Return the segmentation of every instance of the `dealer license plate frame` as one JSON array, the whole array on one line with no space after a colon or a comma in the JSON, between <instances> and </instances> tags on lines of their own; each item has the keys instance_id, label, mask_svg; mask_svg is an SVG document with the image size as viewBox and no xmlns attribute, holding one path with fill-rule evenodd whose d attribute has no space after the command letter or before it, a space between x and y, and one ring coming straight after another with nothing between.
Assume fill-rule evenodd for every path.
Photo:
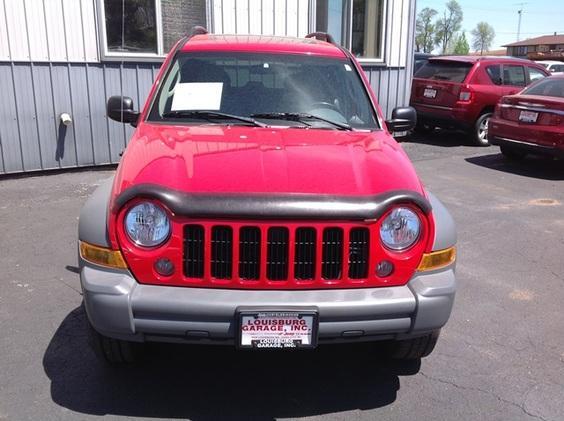
<instances>
[{"instance_id":1,"label":"dealer license plate frame","mask_svg":"<svg viewBox=\"0 0 564 421\"><path fill-rule=\"evenodd\" d=\"M317 347L318 343L319 319L319 313L317 309L311 308L264 308L251 308L237 309L237 340L236 344L239 349L268 350L281 350L304 349L312 349ZM287 314L296 318L305 317L311 318L312 328L311 326L310 344L294 343L294 346L258 346L258 343L252 344L243 344L243 326L244 320L248 317L265 317L270 316L271 318Z\"/></svg>"}]
</instances>

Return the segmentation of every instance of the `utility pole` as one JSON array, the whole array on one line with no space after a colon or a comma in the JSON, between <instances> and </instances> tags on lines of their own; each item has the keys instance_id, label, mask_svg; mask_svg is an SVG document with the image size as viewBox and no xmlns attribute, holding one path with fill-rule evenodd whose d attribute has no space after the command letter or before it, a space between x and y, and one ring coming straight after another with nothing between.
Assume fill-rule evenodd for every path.
<instances>
[{"instance_id":1,"label":"utility pole","mask_svg":"<svg viewBox=\"0 0 564 421\"><path fill-rule=\"evenodd\" d=\"M517 36L517 40L515 41L520 41L521 22L522 16L522 9L519 9L518 12L518 19Z\"/></svg>"},{"instance_id":2,"label":"utility pole","mask_svg":"<svg viewBox=\"0 0 564 421\"><path fill-rule=\"evenodd\" d=\"M518 3L517 6L519 6L518 13L518 18L517 37L517 41L520 41L521 26L522 14L523 10L523 6L527 4L528 3Z\"/></svg>"}]
</instances>

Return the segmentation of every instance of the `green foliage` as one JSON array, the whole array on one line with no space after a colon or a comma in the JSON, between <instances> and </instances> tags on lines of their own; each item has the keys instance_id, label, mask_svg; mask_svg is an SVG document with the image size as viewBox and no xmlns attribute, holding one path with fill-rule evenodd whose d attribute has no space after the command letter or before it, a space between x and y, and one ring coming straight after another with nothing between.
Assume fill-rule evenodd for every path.
<instances>
[{"instance_id":1,"label":"green foliage","mask_svg":"<svg viewBox=\"0 0 564 421\"><path fill-rule=\"evenodd\" d=\"M416 51L420 52L431 53L435 46L435 25L431 20L439 13L434 9L426 7L418 13L416 23L416 36L415 34Z\"/></svg>"},{"instance_id":2,"label":"green foliage","mask_svg":"<svg viewBox=\"0 0 564 421\"><path fill-rule=\"evenodd\" d=\"M465 35L465 33L463 30L462 34L457 37L456 42L454 45L454 48L453 53L457 55L466 55L470 52L470 48L469 44Z\"/></svg>"},{"instance_id":3,"label":"green foliage","mask_svg":"<svg viewBox=\"0 0 564 421\"><path fill-rule=\"evenodd\" d=\"M489 50L492 44L495 37L495 31L493 27L486 22L479 22L476 27L476 28L471 31L472 37L472 45L475 51L480 51L480 54L483 54L483 52Z\"/></svg>"},{"instance_id":4,"label":"green foliage","mask_svg":"<svg viewBox=\"0 0 564 421\"><path fill-rule=\"evenodd\" d=\"M448 53L448 47L452 44L453 36L461 29L461 25L463 18L463 13L460 4L455 0L451 0L447 2L445 11L443 13L443 17L438 19L437 23L435 25L435 29L436 43L439 47L442 54Z\"/></svg>"}]
</instances>

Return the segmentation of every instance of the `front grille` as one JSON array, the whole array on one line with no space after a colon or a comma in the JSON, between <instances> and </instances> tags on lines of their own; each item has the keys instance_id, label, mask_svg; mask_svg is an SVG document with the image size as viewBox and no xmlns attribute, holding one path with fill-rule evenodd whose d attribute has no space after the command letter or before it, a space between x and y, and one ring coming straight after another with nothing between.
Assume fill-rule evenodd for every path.
<instances>
[{"instance_id":1,"label":"front grille","mask_svg":"<svg viewBox=\"0 0 564 421\"><path fill-rule=\"evenodd\" d=\"M184 225L184 277L200 279L213 283L215 279L223 285L228 285L232 282L239 285L262 285L260 281L269 282L271 287L277 285L288 285L287 281L312 286L319 285L331 285L346 280L361 282L369 277L370 236L372 231L367 227L349 224L344 230L341 226L294 226L272 226L267 223L261 223L251 226L236 223L215 225L207 223Z\"/></svg>"}]
</instances>

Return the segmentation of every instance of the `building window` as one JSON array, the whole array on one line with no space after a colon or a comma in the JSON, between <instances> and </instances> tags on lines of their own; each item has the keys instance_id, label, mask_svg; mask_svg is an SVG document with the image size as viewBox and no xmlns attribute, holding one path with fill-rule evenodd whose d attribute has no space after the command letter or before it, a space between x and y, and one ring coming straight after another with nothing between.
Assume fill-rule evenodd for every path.
<instances>
[{"instance_id":1,"label":"building window","mask_svg":"<svg viewBox=\"0 0 564 421\"><path fill-rule=\"evenodd\" d=\"M384 0L316 0L316 29L331 34L338 43L351 51L357 58L375 61L383 61Z\"/></svg>"},{"instance_id":2,"label":"building window","mask_svg":"<svg viewBox=\"0 0 564 421\"><path fill-rule=\"evenodd\" d=\"M103 58L109 59L116 58L148 58L163 55L161 20L161 0L99 0L99 21L101 50Z\"/></svg>"},{"instance_id":3,"label":"building window","mask_svg":"<svg viewBox=\"0 0 564 421\"><path fill-rule=\"evenodd\" d=\"M160 60L180 38L190 31L196 25L206 26L206 15L208 0L98 0L98 23L101 57L105 60Z\"/></svg>"}]
</instances>

